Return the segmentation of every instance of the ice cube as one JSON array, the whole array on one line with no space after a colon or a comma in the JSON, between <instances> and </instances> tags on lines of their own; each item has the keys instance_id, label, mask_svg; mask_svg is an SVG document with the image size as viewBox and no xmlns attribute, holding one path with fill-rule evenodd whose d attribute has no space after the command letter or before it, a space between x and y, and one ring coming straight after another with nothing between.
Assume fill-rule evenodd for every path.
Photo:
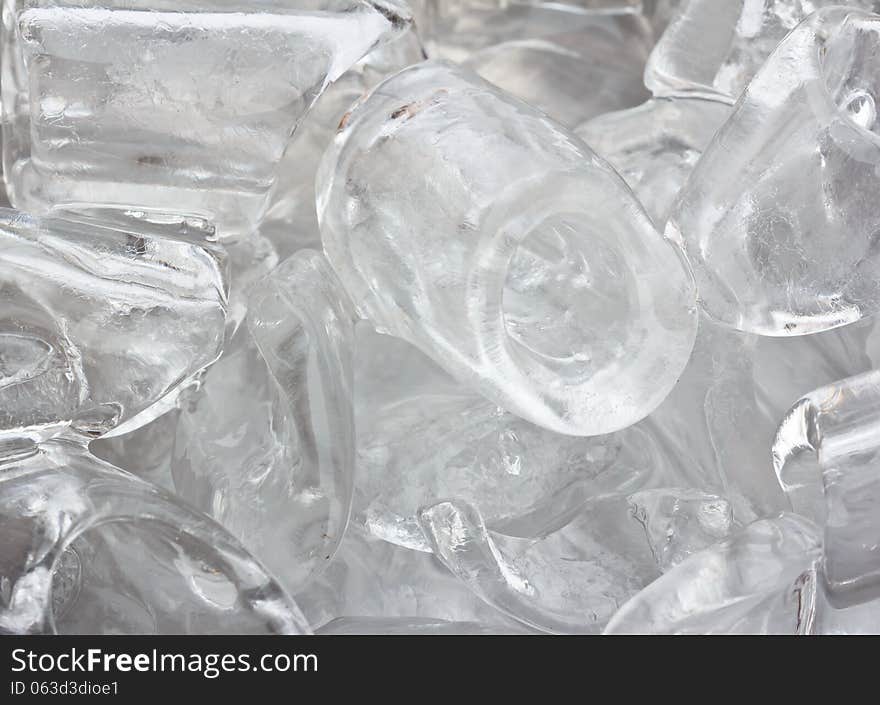
<instances>
[{"instance_id":1,"label":"ice cube","mask_svg":"<svg viewBox=\"0 0 880 705\"><path fill-rule=\"evenodd\" d=\"M198 393L188 400L179 422L172 466L175 488L182 497L217 520L255 554L292 593L301 588L330 562L348 523L351 506L355 447L352 404L351 359L354 318L350 306L321 254L304 249L281 264L252 290L246 325L242 325L222 359L206 375Z\"/></svg>"},{"instance_id":2,"label":"ice cube","mask_svg":"<svg viewBox=\"0 0 880 705\"><path fill-rule=\"evenodd\" d=\"M538 112L467 71L444 62L427 62L403 71L382 84L353 111L324 160L318 180L320 217L325 253L362 314L380 330L415 344L445 369L501 407L537 425L571 435L597 435L623 429L648 415L670 392L691 354L697 323L692 279L679 251L655 232L646 213L618 175L579 139Z\"/></svg>"},{"instance_id":3,"label":"ice cube","mask_svg":"<svg viewBox=\"0 0 880 705\"><path fill-rule=\"evenodd\" d=\"M296 594L296 599L310 623L318 630L338 618L424 620L481 624L494 631L522 630L522 626L481 600L437 561L432 555L403 548L369 536L356 525L351 525L343 542L327 570L303 590Z\"/></svg>"},{"instance_id":4,"label":"ice cube","mask_svg":"<svg viewBox=\"0 0 880 705\"><path fill-rule=\"evenodd\" d=\"M657 577L658 571L643 529L629 510L625 497L606 496L588 501L569 524L537 540L516 539L489 531L477 508L459 501L442 502L423 510L420 517L422 526L440 560L479 597L527 626L549 633L599 633L620 605Z\"/></svg>"},{"instance_id":5,"label":"ice cube","mask_svg":"<svg viewBox=\"0 0 880 705\"><path fill-rule=\"evenodd\" d=\"M103 2L68 0L11 0L4 9L3 126L4 170L11 201L15 206L41 213L58 204L92 203L184 213L212 220L222 238L235 239L251 234L259 220L291 133L325 87L378 44L405 28L410 23L409 9L390 0L285 0L232 2L145 0Z\"/></svg>"},{"instance_id":6,"label":"ice cube","mask_svg":"<svg viewBox=\"0 0 880 705\"><path fill-rule=\"evenodd\" d=\"M218 357L222 349L226 312L226 281L222 252L196 239L178 239L178 225L146 225L133 218L128 228L76 215L40 218L9 209L0 209L0 372L0 434L52 435L68 427L86 439L131 429L151 421L169 406L182 388Z\"/></svg>"},{"instance_id":7,"label":"ice cube","mask_svg":"<svg viewBox=\"0 0 880 705\"><path fill-rule=\"evenodd\" d=\"M452 497L478 505L486 522L493 527L547 523L569 503L568 493L591 496L637 486L650 473L647 466L617 460L625 437L621 434L591 438L566 437L533 425L503 410L457 383L407 342L362 329L358 332L356 376L358 447L357 500L354 517L374 535L396 544L423 551L432 550L417 522L419 508Z\"/></svg>"},{"instance_id":8,"label":"ice cube","mask_svg":"<svg viewBox=\"0 0 880 705\"><path fill-rule=\"evenodd\" d=\"M725 498L685 488L643 490L627 498L634 515L644 526L649 544L660 568L664 572L676 565L693 553L727 537L736 527L731 504Z\"/></svg>"},{"instance_id":9,"label":"ice cube","mask_svg":"<svg viewBox=\"0 0 880 705\"><path fill-rule=\"evenodd\" d=\"M798 633L803 624L801 610L803 605L798 596L804 588L804 573L809 590L809 571L821 554L821 537L818 527L798 515L786 514L777 518L758 520L733 536L691 556L663 575L621 607L608 624L606 634Z\"/></svg>"},{"instance_id":10,"label":"ice cube","mask_svg":"<svg viewBox=\"0 0 880 705\"><path fill-rule=\"evenodd\" d=\"M817 12L793 31L767 61L696 166L667 227L667 237L684 243L696 276L701 304L714 319L740 329L771 336L798 336L849 324L880 309L880 259L877 255L877 235L880 224L880 204L873 196L878 184L878 126L864 105L873 100L876 74L870 59L880 44L880 16L840 7Z\"/></svg>"},{"instance_id":11,"label":"ice cube","mask_svg":"<svg viewBox=\"0 0 880 705\"><path fill-rule=\"evenodd\" d=\"M841 4L868 10L877 9L875 0L726 0L682 0L664 33L659 39L652 53L645 71L645 83L655 96L701 96L724 100L733 104L768 57L791 30L816 10Z\"/></svg>"},{"instance_id":12,"label":"ice cube","mask_svg":"<svg viewBox=\"0 0 880 705\"><path fill-rule=\"evenodd\" d=\"M839 608L880 598L880 563L876 535L880 520L880 409L880 372L873 370L813 391L797 403L781 423L773 449L776 472L780 483L789 495L796 510L825 525L824 556L821 576L827 586L829 600Z\"/></svg>"},{"instance_id":13,"label":"ice cube","mask_svg":"<svg viewBox=\"0 0 880 705\"><path fill-rule=\"evenodd\" d=\"M0 524L4 538L0 551L0 633L131 634L308 633L309 628L296 605L272 577L224 529L160 489L89 455L80 445L61 440L50 440L15 458L3 458L0 467Z\"/></svg>"}]
</instances>

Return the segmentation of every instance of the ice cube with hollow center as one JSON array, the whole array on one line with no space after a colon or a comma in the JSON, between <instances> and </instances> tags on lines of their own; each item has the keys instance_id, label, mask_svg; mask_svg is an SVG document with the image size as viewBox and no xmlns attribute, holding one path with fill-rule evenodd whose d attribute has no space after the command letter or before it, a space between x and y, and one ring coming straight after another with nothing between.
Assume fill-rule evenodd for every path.
<instances>
[{"instance_id":1,"label":"ice cube with hollow center","mask_svg":"<svg viewBox=\"0 0 880 705\"><path fill-rule=\"evenodd\" d=\"M535 110L462 69L446 62L425 62L389 78L351 112L324 158L318 178L318 207L325 253L361 313L381 330L414 343L448 371L503 408L541 426L570 435L596 435L626 428L651 412L669 393L687 362L696 336L697 318L692 277L677 248L661 238L621 177L574 135Z\"/></svg>"}]
</instances>

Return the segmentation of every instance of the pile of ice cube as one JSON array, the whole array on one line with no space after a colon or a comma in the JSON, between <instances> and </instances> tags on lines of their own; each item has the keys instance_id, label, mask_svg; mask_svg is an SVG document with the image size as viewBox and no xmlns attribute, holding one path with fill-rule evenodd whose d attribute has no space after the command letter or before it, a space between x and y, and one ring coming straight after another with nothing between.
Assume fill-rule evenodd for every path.
<instances>
[{"instance_id":1,"label":"pile of ice cube","mask_svg":"<svg viewBox=\"0 0 880 705\"><path fill-rule=\"evenodd\" d=\"M0 208L0 633L880 633L880 627L880 274L880 0L568 0L128 0L2 0L2 167L11 208Z\"/></svg>"}]
</instances>

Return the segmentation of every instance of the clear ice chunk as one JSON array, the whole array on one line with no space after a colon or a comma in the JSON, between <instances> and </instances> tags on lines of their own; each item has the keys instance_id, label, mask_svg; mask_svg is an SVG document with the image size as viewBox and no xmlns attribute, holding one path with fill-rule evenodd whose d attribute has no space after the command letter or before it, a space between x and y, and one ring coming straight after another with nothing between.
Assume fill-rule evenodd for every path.
<instances>
[{"instance_id":1,"label":"clear ice chunk","mask_svg":"<svg viewBox=\"0 0 880 705\"><path fill-rule=\"evenodd\" d=\"M773 450L775 466L779 482L790 496L794 509L824 523L824 554L821 573L832 605L843 607L880 598L880 549L877 544L876 536L880 521L880 372L873 371L843 380L812 392L797 403L781 423Z\"/></svg>"},{"instance_id":2,"label":"clear ice chunk","mask_svg":"<svg viewBox=\"0 0 880 705\"><path fill-rule=\"evenodd\" d=\"M0 633L129 634L309 633L309 628L293 600L251 555L218 525L161 490L89 455L80 445L61 440L51 440L0 461L0 625Z\"/></svg>"},{"instance_id":3,"label":"clear ice chunk","mask_svg":"<svg viewBox=\"0 0 880 705\"><path fill-rule=\"evenodd\" d=\"M635 517L644 526L648 542L660 569L665 572L692 554L726 538L736 527L731 503L722 497L684 488L665 488L640 491L630 496L628 501Z\"/></svg>"},{"instance_id":4,"label":"clear ice chunk","mask_svg":"<svg viewBox=\"0 0 880 705\"><path fill-rule=\"evenodd\" d=\"M17 207L41 213L55 205L90 203L196 215L216 223L221 238L249 236L260 218L291 133L323 89L380 42L407 27L411 20L407 7L392 0L272 0L268 2L191 0L10 0L4 4L2 88L4 171L11 201Z\"/></svg>"},{"instance_id":5,"label":"clear ice chunk","mask_svg":"<svg viewBox=\"0 0 880 705\"><path fill-rule=\"evenodd\" d=\"M563 634L600 632L619 606L656 578L659 573L642 527L630 511L625 497L606 496L588 501L568 524L537 540L516 539L489 531L476 507L457 501L446 501L424 509L420 517L423 528L431 540L435 555L461 580L483 600L526 625L544 632Z\"/></svg>"},{"instance_id":6,"label":"clear ice chunk","mask_svg":"<svg viewBox=\"0 0 880 705\"><path fill-rule=\"evenodd\" d=\"M652 583L620 608L607 625L606 634L797 633L805 628L800 617L802 590L810 588L808 576L811 567L821 555L821 533L815 525L799 515L785 514L777 518L756 521L732 537L692 555Z\"/></svg>"},{"instance_id":7,"label":"clear ice chunk","mask_svg":"<svg viewBox=\"0 0 880 705\"><path fill-rule=\"evenodd\" d=\"M179 228L133 223L128 228L78 216L40 218L6 208L0 211L0 435L50 436L69 427L87 439L147 423L160 414L163 406L172 403L177 392L221 354L226 314L226 283L222 253L203 242L175 238Z\"/></svg>"},{"instance_id":8,"label":"clear ice chunk","mask_svg":"<svg viewBox=\"0 0 880 705\"><path fill-rule=\"evenodd\" d=\"M705 148L709 145L718 129L730 115L732 109L724 103L707 100L680 98L676 99L655 99L635 108L602 115L578 127L575 132L620 173L645 207L658 227L663 228L679 193Z\"/></svg>"},{"instance_id":9,"label":"clear ice chunk","mask_svg":"<svg viewBox=\"0 0 880 705\"><path fill-rule=\"evenodd\" d=\"M645 71L645 83L655 96L702 96L734 103L771 53L792 29L814 11L836 5L846 5L870 10L876 7L874 0L683 0L652 52Z\"/></svg>"},{"instance_id":10,"label":"clear ice chunk","mask_svg":"<svg viewBox=\"0 0 880 705\"><path fill-rule=\"evenodd\" d=\"M880 153L877 122L871 108L877 88L873 59L880 44L880 16L839 7L817 12L797 27L770 57L698 163L667 226L667 237L684 244L695 272L702 306L713 318L740 329L771 336L798 336L841 326L880 310L880 259L875 242L880 222L880 205L874 197Z\"/></svg>"},{"instance_id":11,"label":"clear ice chunk","mask_svg":"<svg viewBox=\"0 0 880 705\"><path fill-rule=\"evenodd\" d=\"M493 528L543 524L568 506L571 493L587 497L639 486L646 481L646 467L639 463L628 464L620 456L625 437L623 433L591 438L566 437L533 425L505 411L454 381L411 345L402 340L374 333L365 327L359 330L356 361L356 424L358 432L358 460L355 517L374 536L416 550L432 550L417 521L420 508L451 497L479 506L487 524Z\"/></svg>"},{"instance_id":12,"label":"clear ice chunk","mask_svg":"<svg viewBox=\"0 0 880 705\"><path fill-rule=\"evenodd\" d=\"M439 620L456 623L477 623L499 631L521 630L522 626L481 600L430 554L409 550L369 536L353 523L346 532L342 545L328 568L303 590L296 594L296 600L313 628L320 629L335 619L350 617L362 619Z\"/></svg>"},{"instance_id":13,"label":"clear ice chunk","mask_svg":"<svg viewBox=\"0 0 880 705\"><path fill-rule=\"evenodd\" d=\"M408 339L462 382L473 386L499 406L535 424L569 435L597 435L625 428L652 412L672 389L687 361L696 335L697 315L692 277L678 250L656 233L646 213L619 176L579 139L535 110L462 69L443 62L426 62L389 78L352 111L324 160L318 179L318 207L325 253L361 312L382 332Z\"/></svg>"},{"instance_id":14,"label":"clear ice chunk","mask_svg":"<svg viewBox=\"0 0 880 705\"><path fill-rule=\"evenodd\" d=\"M189 398L179 421L172 463L173 482L179 495L221 523L264 563L291 593L301 588L330 561L345 531L351 509L355 446L352 398L352 344L354 320L352 309L322 255L304 249L281 264L251 291L248 315L223 357L206 375L198 393Z\"/></svg>"}]
</instances>

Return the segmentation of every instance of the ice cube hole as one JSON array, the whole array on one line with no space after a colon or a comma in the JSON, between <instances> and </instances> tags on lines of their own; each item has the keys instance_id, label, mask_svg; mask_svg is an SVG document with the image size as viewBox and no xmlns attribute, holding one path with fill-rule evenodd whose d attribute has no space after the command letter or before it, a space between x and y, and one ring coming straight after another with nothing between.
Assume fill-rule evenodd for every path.
<instances>
[{"instance_id":1,"label":"ice cube hole","mask_svg":"<svg viewBox=\"0 0 880 705\"><path fill-rule=\"evenodd\" d=\"M517 247L510 262L503 292L502 307L506 329L510 339L521 351L542 363L558 370L565 368L577 373L603 366L620 352L614 341L622 341L621 330L630 315L632 302L629 271L621 254L609 245L608 239L593 231L585 214L565 213L551 215L533 228Z\"/></svg>"}]
</instances>

